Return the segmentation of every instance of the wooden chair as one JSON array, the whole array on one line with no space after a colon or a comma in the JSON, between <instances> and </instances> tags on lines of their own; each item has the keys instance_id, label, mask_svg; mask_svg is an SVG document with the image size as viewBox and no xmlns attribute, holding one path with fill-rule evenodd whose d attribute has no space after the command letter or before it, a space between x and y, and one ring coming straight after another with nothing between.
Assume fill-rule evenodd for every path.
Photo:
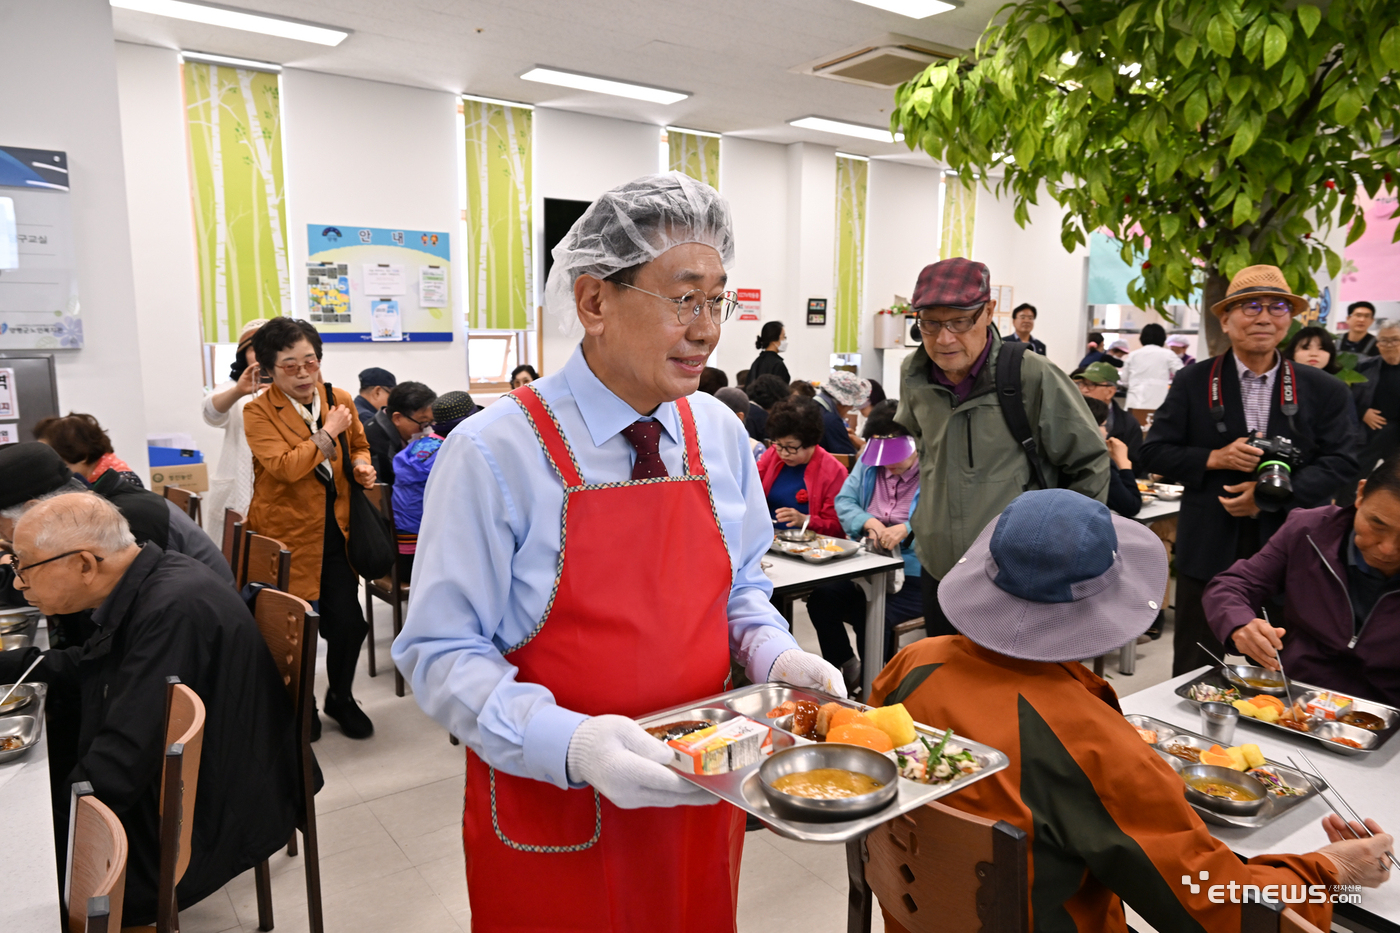
<instances>
[{"instance_id":1,"label":"wooden chair","mask_svg":"<svg viewBox=\"0 0 1400 933\"><path fill-rule=\"evenodd\" d=\"M160 795L160 850L157 890L157 918L155 926L133 929L160 933L179 933L179 918L176 888L188 868L205 719L204 704L191 688L181 683L178 677L171 676L167 679L166 744Z\"/></svg>"},{"instance_id":2,"label":"wooden chair","mask_svg":"<svg viewBox=\"0 0 1400 933\"><path fill-rule=\"evenodd\" d=\"M257 534L249 529L243 529L243 543L240 549L241 567L238 576L238 586L240 590L250 583L259 583L284 591L289 588L291 552L279 540Z\"/></svg>"},{"instance_id":3,"label":"wooden chair","mask_svg":"<svg viewBox=\"0 0 1400 933\"><path fill-rule=\"evenodd\" d=\"M226 508L224 514L221 552L237 576L239 567L238 561L243 528L244 516L234 510Z\"/></svg>"},{"instance_id":4,"label":"wooden chair","mask_svg":"<svg viewBox=\"0 0 1400 933\"><path fill-rule=\"evenodd\" d=\"M65 911L68 933L117 933L120 929L128 851L127 837L117 816L94 796L90 782L77 782L71 789L65 893Z\"/></svg>"},{"instance_id":5,"label":"wooden chair","mask_svg":"<svg viewBox=\"0 0 1400 933\"><path fill-rule=\"evenodd\" d=\"M1321 929L1309 922L1292 909L1281 903L1269 901L1261 902L1247 901L1241 906L1241 933L1325 933Z\"/></svg>"},{"instance_id":6,"label":"wooden chair","mask_svg":"<svg viewBox=\"0 0 1400 933\"><path fill-rule=\"evenodd\" d=\"M864 840L848 842L849 901L847 933L869 933L874 894L883 908L912 933L980 931L987 933L1026 933L1029 929L1028 854L1027 834L1009 823L978 817L935 802L892 820L871 831Z\"/></svg>"},{"instance_id":7,"label":"wooden chair","mask_svg":"<svg viewBox=\"0 0 1400 933\"><path fill-rule=\"evenodd\" d=\"M263 590L258 595L255 615L259 629L273 657L293 704L296 726L298 789L305 816L298 828L303 832L308 911L310 933L323 933L322 903L314 791L314 762L310 742L316 651L319 618L308 603L290 594L273 590ZM266 860L254 869L260 929L265 931L274 928L269 864ZM295 849L289 847L289 854L296 855Z\"/></svg>"},{"instance_id":8,"label":"wooden chair","mask_svg":"<svg viewBox=\"0 0 1400 933\"><path fill-rule=\"evenodd\" d=\"M378 580L365 580L365 615L368 626L368 668L370 676L377 676L373 607L375 598L387 603L392 607L393 629L395 638L401 632L409 593L410 583L400 580L398 560L396 559L388 575ZM384 516L397 542L397 535L392 503L391 486L380 483L366 491L369 501L377 507ZM394 667L396 696L404 697L404 682L401 673Z\"/></svg>"},{"instance_id":9,"label":"wooden chair","mask_svg":"<svg viewBox=\"0 0 1400 933\"><path fill-rule=\"evenodd\" d=\"M835 453L830 455L833 457L849 472L853 457L848 454Z\"/></svg>"},{"instance_id":10,"label":"wooden chair","mask_svg":"<svg viewBox=\"0 0 1400 933\"><path fill-rule=\"evenodd\" d=\"M919 616L897 624L893 629L894 645L896 652L899 648L900 640L903 635L926 629L925 617ZM906 577L906 586L908 582Z\"/></svg>"},{"instance_id":11,"label":"wooden chair","mask_svg":"<svg viewBox=\"0 0 1400 933\"><path fill-rule=\"evenodd\" d=\"M184 489L180 487L167 485L164 489L164 496L188 515L197 525L202 525L201 504L201 497L196 493Z\"/></svg>"}]
</instances>

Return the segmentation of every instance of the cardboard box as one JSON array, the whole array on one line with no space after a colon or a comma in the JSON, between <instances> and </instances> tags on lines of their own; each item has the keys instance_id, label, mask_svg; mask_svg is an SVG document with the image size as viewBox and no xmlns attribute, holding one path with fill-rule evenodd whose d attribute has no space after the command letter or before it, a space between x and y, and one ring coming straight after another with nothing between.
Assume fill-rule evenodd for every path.
<instances>
[{"instance_id":1,"label":"cardboard box","mask_svg":"<svg viewBox=\"0 0 1400 933\"><path fill-rule=\"evenodd\" d=\"M203 463L152 468L150 475L150 490L161 495L166 485L177 486L188 491L203 493L209 490L208 465Z\"/></svg>"}]
</instances>

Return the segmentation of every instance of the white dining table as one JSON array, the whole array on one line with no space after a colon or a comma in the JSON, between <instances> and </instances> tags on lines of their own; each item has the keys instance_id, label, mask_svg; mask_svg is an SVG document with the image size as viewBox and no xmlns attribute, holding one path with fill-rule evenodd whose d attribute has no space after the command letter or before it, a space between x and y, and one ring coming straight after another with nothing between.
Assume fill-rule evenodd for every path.
<instances>
[{"instance_id":1,"label":"white dining table","mask_svg":"<svg viewBox=\"0 0 1400 933\"><path fill-rule=\"evenodd\" d=\"M1242 724L1235 729L1234 744L1257 743L1266 758L1285 764L1291 754L1306 769L1299 752L1307 753L1327 781L1363 816L1374 819L1386 830L1400 835L1400 740L1393 740L1380 750L1364 756L1348 756L1331 752L1316 742L1278 730ZM1244 858L1271 853L1297 853L1313 851L1328 843L1320 822L1330 811L1324 802L1316 797L1285 813L1269 825L1253 830L1211 825L1210 831ZM1196 705L1175 695L1176 688L1199 680L1210 668L1204 667L1119 699L1123 712L1147 715L1193 732L1201 732L1200 716ZM1400 931L1400 872L1394 872L1390 881L1378 889L1363 888L1360 905L1336 905L1333 922L1347 929L1362 931ZM1334 793L1326 795L1341 807Z\"/></svg>"},{"instance_id":2,"label":"white dining table","mask_svg":"<svg viewBox=\"0 0 1400 933\"><path fill-rule=\"evenodd\" d=\"M25 756L0 764L0 821L4 826L3 838L8 856L5 870L0 873L0 931L7 933L52 933L61 928L61 901L57 878L57 855L55 847L46 735ZM40 627L35 641L41 648L47 646L47 630Z\"/></svg>"},{"instance_id":3,"label":"white dining table","mask_svg":"<svg viewBox=\"0 0 1400 933\"><path fill-rule=\"evenodd\" d=\"M863 696L869 697L873 679L885 665L885 598L889 575L904 565L901 558L873 554L863 550L856 555L820 563L811 563L796 557L770 552L763 557L763 568L774 587L773 598L786 607L794 599L807 594L823 584L850 579L867 595L865 635L861 653ZM905 585L919 585L917 581L906 580ZM790 612L785 613L791 623Z\"/></svg>"}]
</instances>

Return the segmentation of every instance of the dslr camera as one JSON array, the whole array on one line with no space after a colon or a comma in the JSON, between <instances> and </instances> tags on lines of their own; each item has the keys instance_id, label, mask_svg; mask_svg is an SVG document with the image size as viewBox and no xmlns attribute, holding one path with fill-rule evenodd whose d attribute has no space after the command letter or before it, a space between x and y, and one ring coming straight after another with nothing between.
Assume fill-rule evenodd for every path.
<instances>
[{"instance_id":1,"label":"dslr camera","mask_svg":"<svg viewBox=\"0 0 1400 933\"><path fill-rule=\"evenodd\" d=\"M1250 435L1247 443L1263 452L1255 474L1256 485L1254 491L1256 503L1262 511L1278 511L1292 495L1291 471L1302 464L1301 452L1288 437L1270 437L1256 431Z\"/></svg>"}]
</instances>

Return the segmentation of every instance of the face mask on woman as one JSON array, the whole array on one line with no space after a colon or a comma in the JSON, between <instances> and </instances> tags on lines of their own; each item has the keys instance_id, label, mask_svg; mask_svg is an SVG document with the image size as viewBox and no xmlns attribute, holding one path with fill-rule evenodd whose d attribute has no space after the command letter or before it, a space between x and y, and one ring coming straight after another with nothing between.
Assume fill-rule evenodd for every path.
<instances>
[{"instance_id":1,"label":"face mask on woman","mask_svg":"<svg viewBox=\"0 0 1400 933\"><path fill-rule=\"evenodd\" d=\"M788 347L788 342L787 338L783 338L778 342L777 352L782 353L787 351Z\"/></svg>"}]
</instances>

